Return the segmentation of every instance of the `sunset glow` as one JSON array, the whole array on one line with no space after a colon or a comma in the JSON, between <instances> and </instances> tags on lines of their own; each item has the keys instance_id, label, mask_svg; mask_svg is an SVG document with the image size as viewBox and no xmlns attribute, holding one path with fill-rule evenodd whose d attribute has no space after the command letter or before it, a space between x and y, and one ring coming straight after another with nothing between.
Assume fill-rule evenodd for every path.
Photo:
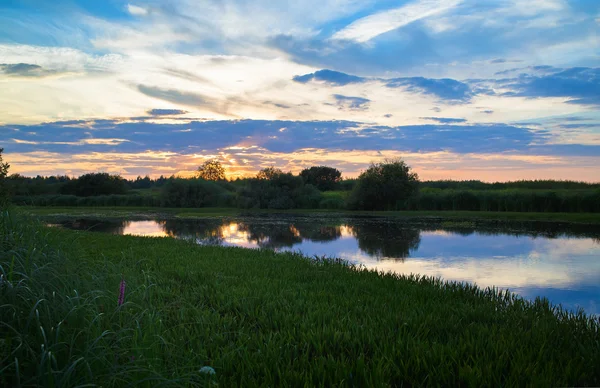
<instances>
[{"instance_id":1,"label":"sunset glow","mask_svg":"<svg viewBox=\"0 0 600 388\"><path fill-rule=\"evenodd\" d=\"M219 158L230 178L253 175L262 168L273 166L295 173L308 166L325 164L340 169L346 177L355 177L371 163L399 155L413 166L422 179L476 179L494 181L526 179L567 179L600 182L600 43L599 39L600 2L571 0L508 1L442 0L284 2L275 8L272 2L162 0L93 2L81 0L6 2L0 3L0 145L13 173L28 175L76 175L96 171L116 173L125 177L171 175L189 176L206 159Z\"/></svg>"}]
</instances>

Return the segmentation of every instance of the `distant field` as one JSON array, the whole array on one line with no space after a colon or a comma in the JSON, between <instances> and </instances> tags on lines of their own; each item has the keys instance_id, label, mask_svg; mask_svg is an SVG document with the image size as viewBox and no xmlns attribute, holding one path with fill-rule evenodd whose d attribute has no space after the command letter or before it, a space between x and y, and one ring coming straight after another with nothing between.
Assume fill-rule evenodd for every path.
<instances>
[{"instance_id":1,"label":"distant field","mask_svg":"<svg viewBox=\"0 0 600 388\"><path fill-rule=\"evenodd\" d=\"M265 251L197 245L187 241L162 238L142 238L41 227L18 214L0 214L0 268L3 272L1 291L0 359L4 360L0 377L0 386L73 386L92 383L107 386L270 386L600 386L600 361L599 322L582 314L571 314L551 306L543 299L530 304L510 294L432 279L376 273L336 262ZM201 374L203 367L213 368L215 375ZM123 292L124 304L118 305L120 288Z\"/></svg>"},{"instance_id":2,"label":"distant field","mask_svg":"<svg viewBox=\"0 0 600 388\"><path fill-rule=\"evenodd\" d=\"M354 211L331 209L257 210L230 208L169 208L147 207L122 207L21 207L19 208L33 215L45 216L119 218L135 217L140 218L163 216L185 218L192 218L214 216L231 216L247 214L271 214L275 213L288 214L321 214L371 216L384 216L406 218L440 218L452 220L488 220L511 221L540 221L600 224L600 213L544 213L522 212L495 212L471 211Z\"/></svg>"}]
</instances>

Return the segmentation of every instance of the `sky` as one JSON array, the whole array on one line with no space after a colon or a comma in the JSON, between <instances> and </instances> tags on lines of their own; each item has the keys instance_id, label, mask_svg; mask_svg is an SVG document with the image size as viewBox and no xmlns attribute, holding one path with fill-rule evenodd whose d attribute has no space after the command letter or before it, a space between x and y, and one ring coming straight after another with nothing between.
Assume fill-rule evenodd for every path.
<instances>
[{"instance_id":1,"label":"sky","mask_svg":"<svg viewBox=\"0 0 600 388\"><path fill-rule=\"evenodd\" d=\"M0 0L0 145L13 173L28 175L77 175L99 171L126 176L191 175L206 159L220 159L230 178L252 175L270 165L292 173L317 164L338 167L346 177L355 177L371 163L401 156L424 179L476 179L487 181L530 179L564 179L600 182L600 0L307 0L303 1L231 0L160 0L138 1L106 0Z\"/></svg>"}]
</instances>

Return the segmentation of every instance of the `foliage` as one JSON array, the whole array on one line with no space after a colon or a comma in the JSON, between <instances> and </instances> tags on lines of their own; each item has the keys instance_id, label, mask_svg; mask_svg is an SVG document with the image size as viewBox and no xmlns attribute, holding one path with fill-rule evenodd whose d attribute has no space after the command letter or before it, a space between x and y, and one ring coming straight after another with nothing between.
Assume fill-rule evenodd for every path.
<instances>
[{"instance_id":1,"label":"foliage","mask_svg":"<svg viewBox=\"0 0 600 388\"><path fill-rule=\"evenodd\" d=\"M422 189L419 194L406 203L405 210L459 210L507 212L584 212L596 213L600 212L600 190L531 190L523 189L501 190L458 190Z\"/></svg>"},{"instance_id":2,"label":"foliage","mask_svg":"<svg viewBox=\"0 0 600 388\"><path fill-rule=\"evenodd\" d=\"M498 182L488 183L476 180L459 181L449 180L442 180L438 181L425 181L420 183L420 189L465 190L505 190L509 189L550 190L568 190L600 189L600 183L593 183L573 181L551 180L526 180L506 182Z\"/></svg>"},{"instance_id":3,"label":"foliage","mask_svg":"<svg viewBox=\"0 0 600 388\"><path fill-rule=\"evenodd\" d=\"M6 183L6 178L8 175L8 171L10 167L9 163L3 162L2 154L4 151L4 149L0 147L0 208L5 204L8 198L8 187Z\"/></svg>"},{"instance_id":4,"label":"foliage","mask_svg":"<svg viewBox=\"0 0 600 388\"><path fill-rule=\"evenodd\" d=\"M396 188L394 181L397 177L374 179L383 169L376 170L375 174L368 174L379 163L365 172L360 176L371 180L344 179L337 183L338 191L320 191L302 178L273 167L261 170L255 178L236 179L232 181L220 180L212 182L219 186L205 189L216 194L208 199L199 187L198 179L139 177L133 180L127 180L106 174L88 174L76 179L67 176L27 177L15 174L2 178L4 185L2 193L11 193L11 200L17 205L51 206L144 206L179 207L201 202L203 207L215 202L219 206L234 206L240 208L283 209L306 208L364 210L465 211L574 213L600 213L600 184L568 181L524 181L497 183L486 183L479 181L428 181L420 183L418 193L403 199L396 198L405 188ZM179 183L165 190L165 186L176 179L186 187L197 186L194 200ZM387 204L384 196L393 198ZM177 195L185 196L177 199Z\"/></svg>"},{"instance_id":5,"label":"foliage","mask_svg":"<svg viewBox=\"0 0 600 388\"><path fill-rule=\"evenodd\" d=\"M188 179L174 178L169 180L162 189L160 198L162 206L169 207L203 207L230 206L233 202L233 195L218 184L217 182L200 179Z\"/></svg>"},{"instance_id":6,"label":"foliage","mask_svg":"<svg viewBox=\"0 0 600 388\"><path fill-rule=\"evenodd\" d=\"M325 166L315 166L302 170L300 174L306 184L311 184L321 191L328 191L336 189L338 184L341 180L342 173L338 170L334 168Z\"/></svg>"},{"instance_id":7,"label":"foliage","mask_svg":"<svg viewBox=\"0 0 600 388\"><path fill-rule=\"evenodd\" d=\"M128 190L126 182L124 179L117 175L111 175L107 173L91 173L83 175L76 179L68 181L60 190L61 194L73 195L83 197L117 194L125 194Z\"/></svg>"},{"instance_id":8,"label":"foliage","mask_svg":"<svg viewBox=\"0 0 600 388\"><path fill-rule=\"evenodd\" d=\"M218 181L226 179L225 174L225 169L217 159L213 159L205 161L202 165L198 167L197 172L199 178L210 181Z\"/></svg>"},{"instance_id":9,"label":"foliage","mask_svg":"<svg viewBox=\"0 0 600 388\"><path fill-rule=\"evenodd\" d=\"M373 163L367 170L361 173L349 199L349 206L351 209L370 210L394 210L405 205L403 204L412 197L417 194L419 181L418 176L405 162L400 159L391 159L377 164Z\"/></svg>"},{"instance_id":10,"label":"foliage","mask_svg":"<svg viewBox=\"0 0 600 388\"><path fill-rule=\"evenodd\" d=\"M295 386L312 385L335 386L595 386L600 385L599 321L582 313L572 314L550 305L544 298L529 303L507 292L421 277L378 273L332 260L304 258L293 254L277 254L272 251L202 246L183 240L122 236L44 228L4 212L0 218L0 316L1 360L0 386L74 386L92 384L107 386L211 386L210 378L220 386ZM125 304L117 306L120 281L126 280ZM206 365L217 373L210 377L198 373Z\"/></svg>"},{"instance_id":11,"label":"foliage","mask_svg":"<svg viewBox=\"0 0 600 388\"><path fill-rule=\"evenodd\" d=\"M284 174L283 171L277 168L273 167L266 167L268 168L261 169L258 173L256 177L257 179L266 180L271 180L275 178L280 175Z\"/></svg>"},{"instance_id":12,"label":"foliage","mask_svg":"<svg viewBox=\"0 0 600 388\"><path fill-rule=\"evenodd\" d=\"M357 181L357 179L353 178L347 178L341 180L338 185L339 186L339 190L348 192L352 190L354 187Z\"/></svg>"},{"instance_id":13,"label":"foliage","mask_svg":"<svg viewBox=\"0 0 600 388\"><path fill-rule=\"evenodd\" d=\"M261 170L255 179L249 179L245 185L238 191L238 206L242 208L278 209L309 208L317 208L321 199L321 194L313 185L305 185L303 179L290 173L284 173L280 170L271 167Z\"/></svg>"}]
</instances>

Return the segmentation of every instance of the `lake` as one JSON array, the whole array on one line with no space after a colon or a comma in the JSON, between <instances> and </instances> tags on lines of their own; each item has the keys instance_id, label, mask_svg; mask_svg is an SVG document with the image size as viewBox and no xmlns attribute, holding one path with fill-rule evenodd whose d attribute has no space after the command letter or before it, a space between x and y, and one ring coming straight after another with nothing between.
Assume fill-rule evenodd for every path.
<instances>
[{"instance_id":1,"label":"lake","mask_svg":"<svg viewBox=\"0 0 600 388\"><path fill-rule=\"evenodd\" d=\"M86 219L64 221L57 223L66 228L142 236L158 236L191 239L199 244L210 244L300 252L307 256L336 257L370 268L406 274L412 273L440 277L446 280L474 283L481 287L493 286L510 290L527 299L544 296L554 303L571 310L582 308L589 314L600 314L600 227L594 226L525 222L502 223L465 221L453 222L438 219L418 220L378 217L350 217L266 215L242 217L212 218L191 220L169 219L123 221L101 221Z\"/></svg>"}]
</instances>

